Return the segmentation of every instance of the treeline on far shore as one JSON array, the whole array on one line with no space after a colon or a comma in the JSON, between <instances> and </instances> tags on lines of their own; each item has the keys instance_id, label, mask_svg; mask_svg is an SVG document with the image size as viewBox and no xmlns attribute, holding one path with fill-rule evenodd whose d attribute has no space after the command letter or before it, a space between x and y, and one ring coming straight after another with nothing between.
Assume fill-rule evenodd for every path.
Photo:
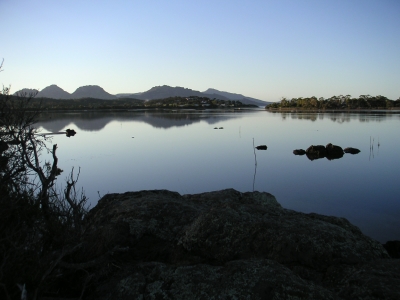
<instances>
[{"instance_id":1,"label":"treeline on far shore","mask_svg":"<svg viewBox=\"0 0 400 300\"><path fill-rule=\"evenodd\" d=\"M43 98L23 97L29 99L29 103L26 108L35 108L40 106L42 111L51 110L82 110L123 109L127 109L140 108L144 107L144 100L135 99L131 98L121 98L108 100L91 98L71 99L61 99ZM13 98L17 98L17 96L13 96Z\"/></svg>"},{"instance_id":2,"label":"treeline on far shore","mask_svg":"<svg viewBox=\"0 0 400 300\"><path fill-rule=\"evenodd\" d=\"M387 109L400 108L400 97L396 100L391 100L384 96L378 95L379 96L361 95L357 98L353 98L349 95L345 96L342 95L338 96L334 96L326 99L322 97L318 98L314 96L307 98L302 97L289 99L283 97L280 102L276 102L268 105L264 108L269 109L299 108L302 109Z\"/></svg>"},{"instance_id":3,"label":"treeline on far shore","mask_svg":"<svg viewBox=\"0 0 400 300\"><path fill-rule=\"evenodd\" d=\"M26 108L30 108L33 109L39 107L44 111L71 110L115 110L138 109L150 109L154 108L177 109L183 108L184 109L190 108L201 109L239 107L257 107L256 105L244 104L239 101L212 99L194 96L190 97L173 97L162 99L149 100L147 101L133 98L101 99L89 98L69 99L36 98L31 95L24 95L23 97L19 96L11 96L11 98L22 98L29 99Z\"/></svg>"}]
</instances>

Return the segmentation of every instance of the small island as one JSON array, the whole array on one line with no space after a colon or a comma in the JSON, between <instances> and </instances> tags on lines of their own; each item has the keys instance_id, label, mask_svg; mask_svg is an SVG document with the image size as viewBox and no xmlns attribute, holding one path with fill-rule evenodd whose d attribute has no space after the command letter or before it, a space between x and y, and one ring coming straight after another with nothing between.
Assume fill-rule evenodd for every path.
<instances>
[{"instance_id":1,"label":"small island","mask_svg":"<svg viewBox=\"0 0 400 300\"><path fill-rule=\"evenodd\" d=\"M355 110L378 109L385 109L389 110L394 109L400 109L400 97L396 100L391 100L384 96L379 95L375 96L367 95L361 95L357 98L354 98L350 95L340 95L338 96L333 96L326 99L322 97L318 98L314 96L310 97L303 97L288 99L284 97L278 102L272 103L266 106L265 109L270 110L346 110Z\"/></svg>"}]
</instances>

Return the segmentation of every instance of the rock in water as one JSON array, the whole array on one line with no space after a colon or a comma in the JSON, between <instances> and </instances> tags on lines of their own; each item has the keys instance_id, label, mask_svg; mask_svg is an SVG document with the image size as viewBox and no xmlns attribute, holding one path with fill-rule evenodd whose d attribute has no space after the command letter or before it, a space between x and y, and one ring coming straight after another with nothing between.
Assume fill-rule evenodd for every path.
<instances>
[{"instance_id":1,"label":"rock in water","mask_svg":"<svg viewBox=\"0 0 400 300\"><path fill-rule=\"evenodd\" d=\"M326 153L326 149L325 146L321 145L311 145L308 149L307 147L306 153L312 155L316 155L322 157L324 157Z\"/></svg>"},{"instance_id":2,"label":"rock in water","mask_svg":"<svg viewBox=\"0 0 400 300\"><path fill-rule=\"evenodd\" d=\"M302 155L306 154L306 151L302 149L295 149L297 150L293 150L293 154L296 155Z\"/></svg>"},{"instance_id":3,"label":"rock in water","mask_svg":"<svg viewBox=\"0 0 400 300\"><path fill-rule=\"evenodd\" d=\"M341 147L336 145L333 145L330 143L326 145L326 156L328 160L338 159L343 157L344 153L342 148Z\"/></svg>"},{"instance_id":4,"label":"rock in water","mask_svg":"<svg viewBox=\"0 0 400 300\"><path fill-rule=\"evenodd\" d=\"M66 136L68 137L75 136L76 133L75 130L71 129L66 129Z\"/></svg>"},{"instance_id":5,"label":"rock in water","mask_svg":"<svg viewBox=\"0 0 400 300\"><path fill-rule=\"evenodd\" d=\"M260 150L267 150L267 146L265 145L260 145L255 147L257 148L255 149Z\"/></svg>"},{"instance_id":6,"label":"rock in water","mask_svg":"<svg viewBox=\"0 0 400 300\"><path fill-rule=\"evenodd\" d=\"M347 153L351 154L355 155L353 154L357 154L361 151L359 149L350 147L348 147L344 149L344 152Z\"/></svg>"},{"instance_id":7,"label":"rock in water","mask_svg":"<svg viewBox=\"0 0 400 300\"><path fill-rule=\"evenodd\" d=\"M327 154L332 155L339 154L343 154L343 150L340 146L334 145L330 143L328 144L327 144L325 148L326 148L326 150Z\"/></svg>"}]
</instances>

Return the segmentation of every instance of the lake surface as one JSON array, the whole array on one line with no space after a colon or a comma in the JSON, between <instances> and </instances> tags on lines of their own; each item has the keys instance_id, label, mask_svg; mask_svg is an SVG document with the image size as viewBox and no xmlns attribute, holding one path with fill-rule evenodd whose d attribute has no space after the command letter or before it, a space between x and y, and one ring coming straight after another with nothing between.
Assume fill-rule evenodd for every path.
<instances>
[{"instance_id":1,"label":"lake surface","mask_svg":"<svg viewBox=\"0 0 400 300\"><path fill-rule=\"evenodd\" d=\"M58 144L59 167L66 171L58 178L61 183L71 168L81 168L79 186L83 187L93 208L101 195L151 189L166 189L185 194L199 193L230 188L243 192L256 190L268 192L274 195L283 207L304 212L313 212L347 218L367 235L382 242L395 239L400 240L400 116L399 112L387 113L383 111L360 113L274 113L261 110L256 111L202 111L158 112L152 111L112 112L52 113L44 115L39 124L43 132L57 132L69 128L77 130L76 136L67 139L64 135L55 135L51 142ZM357 155L345 154L341 159L329 160L324 158L311 161L305 156L293 156L293 149L306 149L311 145L325 145L329 143L340 146L357 148L362 151ZM254 146L267 145L268 151L254 150Z\"/></svg>"}]
</instances>

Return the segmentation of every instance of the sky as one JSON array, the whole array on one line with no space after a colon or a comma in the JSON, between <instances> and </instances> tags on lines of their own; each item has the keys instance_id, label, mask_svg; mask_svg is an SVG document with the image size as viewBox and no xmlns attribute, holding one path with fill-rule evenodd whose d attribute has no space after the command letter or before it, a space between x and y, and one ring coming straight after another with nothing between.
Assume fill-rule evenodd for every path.
<instances>
[{"instance_id":1,"label":"sky","mask_svg":"<svg viewBox=\"0 0 400 300\"><path fill-rule=\"evenodd\" d=\"M143 92L160 85L178 86L200 91L210 88L236 93L266 101L278 101L283 97L330 97L334 95L351 95L355 98L363 94L382 95L394 100L400 98L400 0L253 0L244 1L228 0L174 1L134 0L130 1L0 0L0 60L4 59L3 70L0 74L0 84L11 87L13 93L23 88L34 88L40 90L54 83L69 93L84 85L99 85L111 94Z\"/></svg>"}]
</instances>

